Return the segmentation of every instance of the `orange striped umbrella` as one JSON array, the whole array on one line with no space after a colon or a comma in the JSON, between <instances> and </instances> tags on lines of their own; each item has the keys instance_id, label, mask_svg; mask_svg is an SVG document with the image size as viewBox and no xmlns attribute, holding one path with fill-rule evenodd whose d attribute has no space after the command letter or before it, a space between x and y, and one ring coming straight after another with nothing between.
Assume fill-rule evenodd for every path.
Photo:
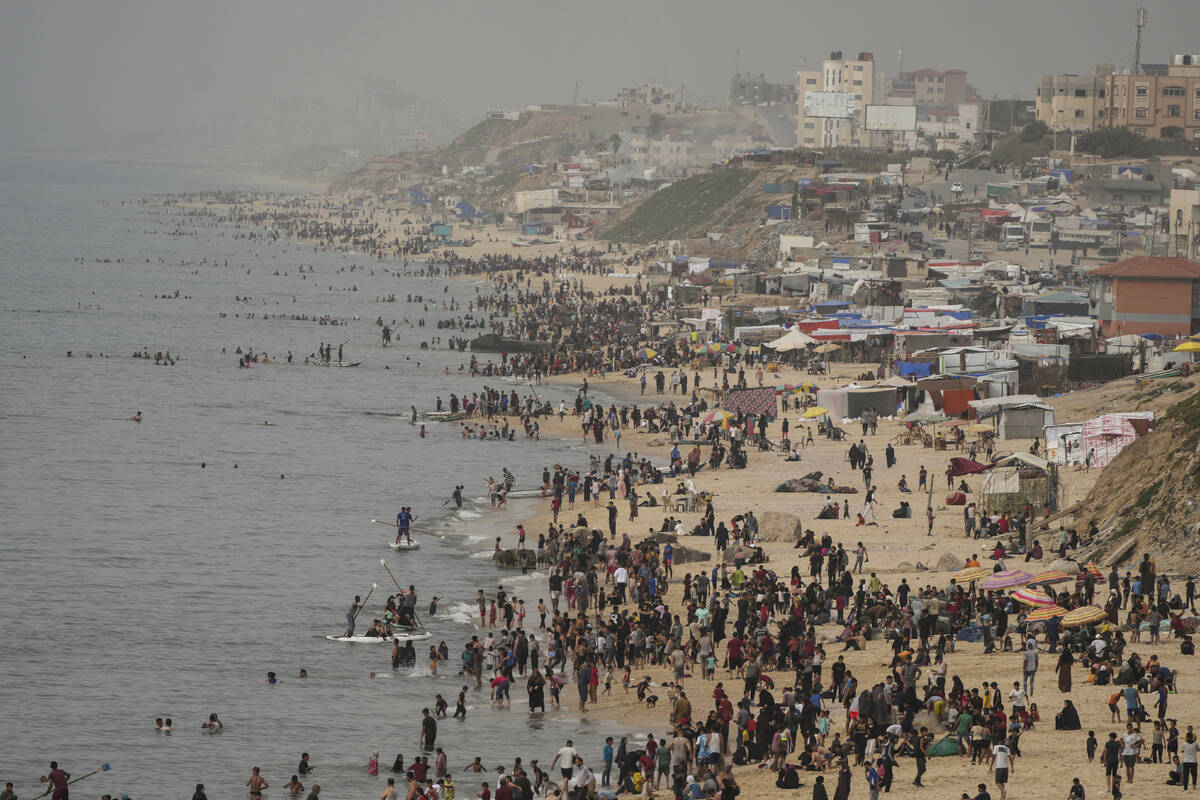
<instances>
[{"instance_id":1,"label":"orange striped umbrella","mask_svg":"<svg viewBox=\"0 0 1200 800\"><path fill-rule=\"evenodd\" d=\"M1022 603L1034 606L1050 606L1055 605L1055 601L1047 594L1038 590L1025 587L1013 592L1012 597Z\"/></svg>"},{"instance_id":2,"label":"orange striped umbrella","mask_svg":"<svg viewBox=\"0 0 1200 800\"><path fill-rule=\"evenodd\" d=\"M1106 581L1105 575L1094 562L1090 561L1085 565L1084 570L1092 575L1096 582L1102 583Z\"/></svg>"},{"instance_id":3,"label":"orange striped umbrella","mask_svg":"<svg viewBox=\"0 0 1200 800\"><path fill-rule=\"evenodd\" d=\"M1106 614L1102 608L1092 605L1078 607L1068 612L1063 618L1062 623L1063 627L1079 627L1101 621L1106 618Z\"/></svg>"},{"instance_id":4,"label":"orange striped umbrella","mask_svg":"<svg viewBox=\"0 0 1200 800\"><path fill-rule=\"evenodd\" d=\"M1034 575L1030 582L1032 585L1058 583L1072 580L1073 576L1061 571L1055 570L1048 570Z\"/></svg>"},{"instance_id":5,"label":"orange striped umbrella","mask_svg":"<svg viewBox=\"0 0 1200 800\"><path fill-rule=\"evenodd\" d=\"M1039 607L1029 612L1026 616L1027 621L1043 621L1048 620L1054 617L1060 617L1065 615L1069 612L1064 608L1056 604Z\"/></svg>"}]
</instances>

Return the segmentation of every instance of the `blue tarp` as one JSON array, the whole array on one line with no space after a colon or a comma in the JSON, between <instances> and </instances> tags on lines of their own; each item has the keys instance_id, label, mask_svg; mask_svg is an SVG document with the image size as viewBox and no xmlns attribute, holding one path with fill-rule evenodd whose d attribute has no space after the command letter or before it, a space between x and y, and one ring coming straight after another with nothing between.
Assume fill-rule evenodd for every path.
<instances>
[{"instance_id":1,"label":"blue tarp","mask_svg":"<svg viewBox=\"0 0 1200 800\"><path fill-rule=\"evenodd\" d=\"M459 217L463 219L467 219L482 218L483 216L473 205L463 200L456 205L456 212Z\"/></svg>"},{"instance_id":2,"label":"blue tarp","mask_svg":"<svg viewBox=\"0 0 1200 800\"><path fill-rule=\"evenodd\" d=\"M422 205L431 203L431 198L425 193L422 190L414 188L409 190L410 201L415 205Z\"/></svg>"},{"instance_id":3,"label":"blue tarp","mask_svg":"<svg viewBox=\"0 0 1200 800\"><path fill-rule=\"evenodd\" d=\"M918 377L926 377L932 374L932 363L924 362L911 362L900 361L895 362L896 374L901 377L917 376Z\"/></svg>"},{"instance_id":4,"label":"blue tarp","mask_svg":"<svg viewBox=\"0 0 1200 800\"><path fill-rule=\"evenodd\" d=\"M771 219L790 220L792 216L792 210L790 205L784 205L779 204L767 206L767 218Z\"/></svg>"},{"instance_id":5,"label":"blue tarp","mask_svg":"<svg viewBox=\"0 0 1200 800\"><path fill-rule=\"evenodd\" d=\"M850 301L841 300L829 300L815 304L815 308L842 308L850 306Z\"/></svg>"}]
</instances>

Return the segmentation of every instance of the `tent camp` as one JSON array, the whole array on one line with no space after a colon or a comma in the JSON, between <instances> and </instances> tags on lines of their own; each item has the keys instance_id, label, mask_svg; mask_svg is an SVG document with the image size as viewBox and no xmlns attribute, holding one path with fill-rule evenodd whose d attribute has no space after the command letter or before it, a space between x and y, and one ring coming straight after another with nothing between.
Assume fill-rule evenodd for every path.
<instances>
[{"instance_id":1,"label":"tent camp","mask_svg":"<svg viewBox=\"0 0 1200 800\"><path fill-rule=\"evenodd\" d=\"M834 419L857 418L865 411L873 410L883 417L895 415L897 408L897 388L883 386L868 388L848 387L836 389L819 390L817 396L818 405L827 409Z\"/></svg>"},{"instance_id":2,"label":"tent camp","mask_svg":"<svg viewBox=\"0 0 1200 800\"><path fill-rule=\"evenodd\" d=\"M781 337L765 343L765 346L773 349L779 352L786 352L803 348L808 346L818 344L817 340L794 327Z\"/></svg>"},{"instance_id":3,"label":"tent camp","mask_svg":"<svg viewBox=\"0 0 1200 800\"><path fill-rule=\"evenodd\" d=\"M1032 439L1042 437L1045 427L1054 424L1054 410L1051 406L1039 403L1024 403L1003 407L1000 414L999 433L1001 439Z\"/></svg>"}]
</instances>

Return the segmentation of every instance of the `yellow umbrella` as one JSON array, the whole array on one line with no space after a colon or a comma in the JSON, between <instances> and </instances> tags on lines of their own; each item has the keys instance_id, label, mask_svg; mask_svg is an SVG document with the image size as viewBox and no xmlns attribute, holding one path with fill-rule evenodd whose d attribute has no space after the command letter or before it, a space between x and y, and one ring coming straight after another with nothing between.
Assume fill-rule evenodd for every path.
<instances>
[{"instance_id":1,"label":"yellow umbrella","mask_svg":"<svg viewBox=\"0 0 1200 800\"><path fill-rule=\"evenodd\" d=\"M1106 618L1106 614L1104 610L1094 605L1089 605L1080 607L1070 611L1063 617L1062 624L1063 627L1079 627L1097 622Z\"/></svg>"},{"instance_id":2,"label":"yellow umbrella","mask_svg":"<svg viewBox=\"0 0 1200 800\"><path fill-rule=\"evenodd\" d=\"M1200 341L1187 341L1174 348L1173 352L1200 352Z\"/></svg>"},{"instance_id":3,"label":"yellow umbrella","mask_svg":"<svg viewBox=\"0 0 1200 800\"><path fill-rule=\"evenodd\" d=\"M816 406L808 408L802 415L802 418L807 419L814 419L826 415L830 412L823 407Z\"/></svg>"},{"instance_id":4,"label":"yellow umbrella","mask_svg":"<svg viewBox=\"0 0 1200 800\"><path fill-rule=\"evenodd\" d=\"M1059 617L1068 614L1067 610L1057 604L1053 605L1040 607L1028 613L1026 617L1027 621L1044 621L1054 617Z\"/></svg>"},{"instance_id":5,"label":"yellow umbrella","mask_svg":"<svg viewBox=\"0 0 1200 800\"><path fill-rule=\"evenodd\" d=\"M984 567L967 567L952 574L950 577L959 583L970 583L992 575L992 570Z\"/></svg>"}]
</instances>

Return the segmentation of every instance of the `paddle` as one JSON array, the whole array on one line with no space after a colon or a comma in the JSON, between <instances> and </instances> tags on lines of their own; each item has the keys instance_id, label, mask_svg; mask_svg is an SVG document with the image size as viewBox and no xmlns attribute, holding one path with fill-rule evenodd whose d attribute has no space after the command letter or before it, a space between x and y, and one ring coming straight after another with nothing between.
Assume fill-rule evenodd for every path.
<instances>
[{"instance_id":1,"label":"paddle","mask_svg":"<svg viewBox=\"0 0 1200 800\"><path fill-rule=\"evenodd\" d=\"M97 773L111 771L111 766L107 763L103 763L100 767L74 779L68 780L68 785L76 783ZM40 795L36 796L39 798L46 797L54 791L54 787L50 787Z\"/></svg>"},{"instance_id":2,"label":"paddle","mask_svg":"<svg viewBox=\"0 0 1200 800\"><path fill-rule=\"evenodd\" d=\"M444 539L444 535L435 533L424 529L410 528L410 532L415 532L420 534L433 536L437 538ZM383 521L373 518L370 522L377 524L383 525L395 528L399 527L397 523L387 521Z\"/></svg>"},{"instance_id":3,"label":"paddle","mask_svg":"<svg viewBox=\"0 0 1200 800\"><path fill-rule=\"evenodd\" d=\"M358 616L365 607L369 599L377 587L377 584L373 582L371 587L366 597L362 601L354 615L353 618L356 622ZM350 632L348 627L345 635L349 637Z\"/></svg>"}]
</instances>

